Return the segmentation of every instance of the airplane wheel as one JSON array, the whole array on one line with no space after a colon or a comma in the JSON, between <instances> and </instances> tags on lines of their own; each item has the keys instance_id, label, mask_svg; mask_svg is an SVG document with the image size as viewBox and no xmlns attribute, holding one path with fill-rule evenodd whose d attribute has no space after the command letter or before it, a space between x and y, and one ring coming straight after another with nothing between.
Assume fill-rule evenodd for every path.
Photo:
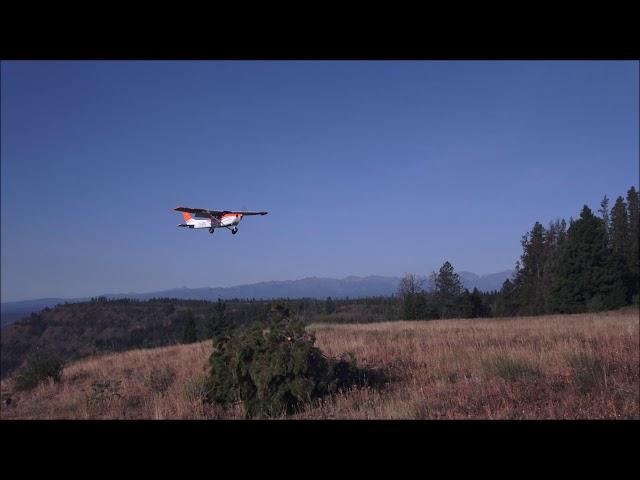
<instances>
[{"instance_id":1,"label":"airplane wheel","mask_svg":"<svg viewBox=\"0 0 640 480\"><path fill-rule=\"evenodd\" d=\"M215 229L211 227L209 230L209 233L212 234L213 234L215 230L213 230Z\"/></svg>"},{"instance_id":2,"label":"airplane wheel","mask_svg":"<svg viewBox=\"0 0 640 480\"><path fill-rule=\"evenodd\" d=\"M235 235L238 231L237 227L236 229L235 227L232 231L232 235L233 234Z\"/></svg>"}]
</instances>

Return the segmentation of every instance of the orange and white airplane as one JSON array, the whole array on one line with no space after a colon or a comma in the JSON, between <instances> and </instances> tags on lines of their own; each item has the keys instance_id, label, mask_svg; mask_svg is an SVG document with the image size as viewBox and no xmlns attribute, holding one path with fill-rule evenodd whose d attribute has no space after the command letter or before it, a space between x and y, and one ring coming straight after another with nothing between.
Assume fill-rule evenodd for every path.
<instances>
[{"instance_id":1,"label":"orange and white airplane","mask_svg":"<svg viewBox=\"0 0 640 480\"><path fill-rule=\"evenodd\" d=\"M216 228L226 228L231 230L232 234L236 234L238 230L237 226L244 216L257 215L265 215L269 212L226 211L228 210L221 211L183 207L177 207L172 210L182 212L185 223L177 226L195 229L208 228L210 233L213 234Z\"/></svg>"}]
</instances>

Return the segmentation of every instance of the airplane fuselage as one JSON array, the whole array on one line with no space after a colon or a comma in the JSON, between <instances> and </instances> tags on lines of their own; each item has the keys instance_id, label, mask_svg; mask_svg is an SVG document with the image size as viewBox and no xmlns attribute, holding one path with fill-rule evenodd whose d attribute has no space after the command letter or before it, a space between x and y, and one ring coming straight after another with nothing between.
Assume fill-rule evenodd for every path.
<instances>
[{"instance_id":1,"label":"airplane fuselage","mask_svg":"<svg viewBox=\"0 0 640 480\"><path fill-rule=\"evenodd\" d=\"M243 214L225 214L219 219L219 223L212 219L201 219L193 218L187 221L188 226L191 228L206 228L208 229L212 227L217 228L226 228L235 226L239 224L243 217Z\"/></svg>"}]
</instances>

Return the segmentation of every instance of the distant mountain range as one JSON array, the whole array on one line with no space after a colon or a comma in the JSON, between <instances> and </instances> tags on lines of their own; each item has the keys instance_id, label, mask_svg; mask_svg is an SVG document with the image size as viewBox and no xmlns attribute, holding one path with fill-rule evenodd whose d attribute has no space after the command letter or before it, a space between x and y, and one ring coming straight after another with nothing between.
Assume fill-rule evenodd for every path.
<instances>
[{"instance_id":1,"label":"distant mountain range","mask_svg":"<svg viewBox=\"0 0 640 480\"><path fill-rule=\"evenodd\" d=\"M260 299L283 298L325 298L329 296L333 298L357 298L377 296L389 296L396 292L400 281L399 277L370 276L366 277L350 276L342 279L311 277L296 280L263 282L252 284L229 287L180 288L144 293L106 294L101 296L109 298L129 298L142 300L161 297L215 301L219 299ZM33 312L65 302L80 302L90 300L86 297L69 299L55 298L46 298L13 302L5 302L0 305L0 326L4 327ZM476 288L481 291L499 290L506 279L512 277L515 272L511 269L501 272L480 276L470 272L458 272L464 287L470 289ZM425 282L425 287L430 288L428 277L421 277Z\"/></svg>"}]
</instances>

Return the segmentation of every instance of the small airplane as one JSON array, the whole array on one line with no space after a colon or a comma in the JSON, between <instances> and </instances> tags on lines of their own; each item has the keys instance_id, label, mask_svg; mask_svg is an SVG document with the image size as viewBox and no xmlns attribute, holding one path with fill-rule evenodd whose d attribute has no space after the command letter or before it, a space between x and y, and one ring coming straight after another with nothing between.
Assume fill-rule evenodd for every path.
<instances>
[{"instance_id":1,"label":"small airplane","mask_svg":"<svg viewBox=\"0 0 640 480\"><path fill-rule=\"evenodd\" d=\"M227 228L235 235L238 230L237 226L244 216L257 215L265 215L269 212L228 211L228 210L221 211L183 207L177 207L172 210L182 212L185 223L177 225L181 227L201 229L202 228L208 228L210 234L213 234L216 228Z\"/></svg>"}]
</instances>

